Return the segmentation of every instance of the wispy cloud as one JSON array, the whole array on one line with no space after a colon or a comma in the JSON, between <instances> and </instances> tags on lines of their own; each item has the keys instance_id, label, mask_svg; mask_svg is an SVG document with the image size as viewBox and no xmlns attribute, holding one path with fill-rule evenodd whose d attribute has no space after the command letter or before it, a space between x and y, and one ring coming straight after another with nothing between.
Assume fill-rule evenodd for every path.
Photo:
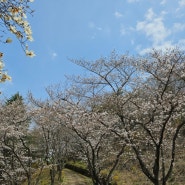
<instances>
[{"instance_id":1,"label":"wispy cloud","mask_svg":"<svg viewBox=\"0 0 185 185\"><path fill-rule=\"evenodd\" d=\"M167 0L163 0L160 2L161 5L165 5L167 2Z\"/></svg>"},{"instance_id":2,"label":"wispy cloud","mask_svg":"<svg viewBox=\"0 0 185 185\"><path fill-rule=\"evenodd\" d=\"M88 27L92 29L93 28L95 28L95 23L93 22L89 22L88 25Z\"/></svg>"},{"instance_id":3,"label":"wispy cloud","mask_svg":"<svg viewBox=\"0 0 185 185\"><path fill-rule=\"evenodd\" d=\"M178 2L179 6L185 6L185 0L179 0Z\"/></svg>"},{"instance_id":4,"label":"wispy cloud","mask_svg":"<svg viewBox=\"0 0 185 185\"><path fill-rule=\"evenodd\" d=\"M90 21L88 24L88 28L92 30L92 35L90 37L91 39L95 39L100 33L102 34L103 32L104 36L109 34L108 33L108 32L106 27L97 26L94 22Z\"/></svg>"},{"instance_id":5,"label":"wispy cloud","mask_svg":"<svg viewBox=\"0 0 185 185\"><path fill-rule=\"evenodd\" d=\"M177 22L173 24L172 32L173 31L174 32L178 32L185 31L185 22L184 24L179 22Z\"/></svg>"},{"instance_id":6,"label":"wispy cloud","mask_svg":"<svg viewBox=\"0 0 185 185\"><path fill-rule=\"evenodd\" d=\"M97 25L93 22L89 22L88 25L89 28L91 29L95 29L100 31L103 30L102 27L96 26Z\"/></svg>"},{"instance_id":7,"label":"wispy cloud","mask_svg":"<svg viewBox=\"0 0 185 185\"><path fill-rule=\"evenodd\" d=\"M164 50L168 48L175 48L175 45L171 43L173 42L168 41L166 42L165 42L161 44L154 47L150 47L142 49L140 45L140 48L138 45L137 50L140 55L145 55L145 54L150 52L151 50L155 48L155 49L160 50Z\"/></svg>"},{"instance_id":8,"label":"wispy cloud","mask_svg":"<svg viewBox=\"0 0 185 185\"><path fill-rule=\"evenodd\" d=\"M149 8L146 14L145 13L146 20L150 21L151 20L155 17L155 13L154 13L152 8Z\"/></svg>"},{"instance_id":9,"label":"wispy cloud","mask_svg":"<svg viewBox=\"0 0 185 185\"><path fill-rule=\"evenodd\" d=\"M177 16L180 17L184 16L184 10L185 4L185 0L179 0L178 3L178 8L176 8L176 13L182 12L181 13L180 15Z\"/></svg>"},{"instance_id":10,"label":"wispy cloud","mask_svg":"<svg viewBox=\"0 0 185 185\"><path fill-rule=\"evenodd\" d=\"M170 34L171 33L170 30L165 27L163 20L163 14L158 16L153 12L152 8L150 8L145 15L145 19L146 20L137 22L136 29L136 30L144 33L148 39L152 41L152 45L155 46L160 44L164 42L165 40Z\"/></svg>"},{"instance_id":11,"label":"wispy cloud","mask_svg":"<svg viewBox=\"0 0 185 185\"><path fill-rule=\"evenodd\" d=\"M154 47L150 47L142 49L141 49L140 45L139 47L138 45L136 49L140 55L144 55L149 52L153 49L156 48L154 49L161 50L172 49L178 47L184 50L185 48L185 39L181 39L176 43L174 43L170 41L167 41L163 43L160 45Z\"/></svg>"},{"instance_id":12,"label":"wispy cloud","mask_svg":"<svg viewBox=\"0 0 185 185\"><path fill-rule=\"evenodd\" d=\"M55 52L53 52L52 55L53 58L57 57L57 53Z\"/></svg>"},{"instance_id":13,"label":"wispy cloud","mask_svg":"<svg viewBox=\"0 0 185 185\"><path fill-rule=\"evenodd\" d=\"M124 16L119 12L117 10L114 14L114 15L116 18L120 18Z\"/></svg>"},{"instance_id":14,"label":"wispy cloud","mask_svg":"<svg viewBox=\"0 0 185 185\"><path fill-rule=\"evenodd\" d=\"M49 51L51 52L49 54L51 59L53 60L58 56L57 52L53 51Z\"/></svg>"},{"instance_id":15,"label":"wispy cloud","mask_svg":"<svg viewBox=\"0 0 185 185\"><path fill-rule=\"evenodd\" d=\"M128 3L132 3L139 2L141 0L127 0Z\"/></svg>"},{"instance_id":16,"label":"wispy cloud","mask_svg":"<svg viewBox=\"0 0 185 185\"><path fill-rule=\"evenodd\" d=\"M169 37L177 33L178 32L183 32L185 29L185 24L180 22L176 22L170 27L165 25L165 21L164 17L167 13L166 11L162 11L158 14L155 13L152 8L149 8L146 13L145 15L145 19L142 21L137 22L136 29L136 31L144 33L146 37L150 41L152 42L151 46L145 48L141 45L138 45L136 48L137 52L142 55L145 54L150 51L154 48L157 49L164 50L167 48L173 48L178 47L185 48L183 45L184 43L185 45L185 39L180 39L177 41L174 39Z\"/></svg>"}]
</instances>

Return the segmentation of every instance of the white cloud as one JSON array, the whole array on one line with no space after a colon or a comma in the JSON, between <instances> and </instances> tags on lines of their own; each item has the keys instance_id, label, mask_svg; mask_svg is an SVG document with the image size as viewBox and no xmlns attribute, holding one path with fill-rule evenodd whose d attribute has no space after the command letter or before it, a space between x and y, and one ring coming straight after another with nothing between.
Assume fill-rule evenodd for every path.
<instances>
[{"instance_id":1,"label":"white cloud","mask_svg":"<svg viewBox=\"0 0 185 185\"><path fill-rule=\"evenodd\" d=\"M135 28L131 27L132 26L128 27L123 24L121 24L120 27L120 35L123 36L127 34L130 34L131 32L135 32Z\"/></svg>"},{"instance_id":2,"label":"white cloud","mask_svg":"<svg viewBox=\"0 0 185 185\"><path fill-rule=\"evenodd\" d=\"M55 52L53 52L52 55L52 57L57 57L57 53Z\"/></svg>"},{"instance_id":3,"label":"white cloud","mask_svg":"<svg viewBox=\"0 0 185 185\"><path fill-rule=\"evenodd\" d=\"M89 28L94 28L95 26L94 22L89 22L88 25Z\"/></svg>"},{"instance_id":4,"label":"white cloud","mask_svg":"<svg viewBox=\"0 0 185 185\"><path fill-rule=\"evenodd\" d=\"M138 31L140 31L146 34L146 35L152 42L153 46L159 45L160 44L164 42L167 37L168 36L169 36L171 32L166 28L164 24L162 15L156 16L156 15L150 7L147 12L145 16L146 19L143 21L137 22L136 29Z\"/></svg>"},{"instance_id":5,"label":"white cloud","mask_svg":"<svg viewBox=\"0 0 185 185\"><path fill-rule=\"evenodd\" d=\"M155 49L160 50L172 49L178 47L184 50L185 48L185 39L182 39L180 40L176 43L170 42L172 41L167 41L163 43L160 45L155 46ZM136 47L136 49L140 55L146 55L144 54L148 53L154 49L154 47L150 47L142 49L141 50L141 45L138 45L138 47Z\"/></svg>"},{"instance_id":6,"label":"white cloud","mask_svg":"<svg viewBox=\"0 0 185 185\"><path fill-rule=\"evenodd\" d=\"M181 17L185 15L180 11L183 11L184 13L185 0L179 0L178 3L179 6L178 7L176 10L176 12L179 12L177 13L181 12L181 14L177 16Z\"/></svg>"},{"instance_id":7,"label":"white cloud","mask_svg":"<svg viewBox=\"0 0 185 185\"><path fill-rule=\"evenodd\" d=\"M179 6L185 6L185 0L179 0L178 2Z\"/></svg>"},{"instance_id":8,"label":"white cloud","mask_svg":"<svg viewBox=\"0 0 185 185\"><path fill-rule=\"evenodd\" d=\"M166 12L160 12L158 15L154 13L154 11L150 8L145 15L145 19L142 21L137 22L136 29L136 31L139 31L145 34L145 35L152 43L150 47L146 48L144 48L141 44L136 46L136 49L138 53L142 55L147 53L153 49L153 48L157 49L164 50L168 48L172 48L179 47L183 49L185 49L185 39L181 39L177 41L174 39L169 40L169 36L175 34L177 33L175 32L181 32L185 31L185 23L178 22L174 22L173 26L169 28L168 29L165 25L164 19L164 15L166 15Z\"/></svg>"},{"instance_id":9,"label":"white cloud","mask_svg":"<svg viewBox=\"0 0 185 185\"><path fill-rule=\"evenodd\" d=\"M174 23L173 28L173 32L178 32L185 31L185 24L181 23L177 22L179 23Z\"/></svg>"},{"instance_id":10,"label":"white cloud","mask_svg":"<svg viewBox=\"0 0 185 185\"><path fill-rule=\"evenodd\" d=\"M104 29L101 27L96 27L97 30L102 31Z\"/></svg>"},{"instance_id":11,"label":"white cloud","mask_svg":"<svg viewBox=\"0 0 185 185\"><path fill-rule=\"evenodd\" d=\"M50 51L50 56L53 61L58 55L55 51Z\"/></svg>"},{"instance_id":12,"label":"white cloud","mask_svg":"<svg viewBox=\"0 0 185 185\"><path fill-rule=\"evenodd\" d=\"M127 0L128 3L132 3L139 2L141 0Z\"/></svg>"},{"instance_id":13,"label":"white cloud","mask_svg":"<svg viewBox=\"0 0 185 185\"><path fill-rule=\"evenodd\" d=\"M149 51L153 51L151 50L154 49L154 48L158 50L166 50L168 47L168 49L173 48L175 48L175 44L174 46L169 40L169 42L165 42L160 45L156 45L155 47L150 47L142 49L140 48L142 47L139 47L137 48L140 55L146 55L144 54L151 52Z\"/></svg>"},{"instance_id":14,"label":"white cloud","mask_svg":"<svg viewBox=\"0 0 185 185\"><path fill-rule=\"evenodd\" d=\"M162 0L160 3L162 5L164 5L168 2L166 0Z\"/></svg>"},{"instance_id":15,"label":"white cloud","mask_svg":"<svg viewBox=\"0 0 185 185\"><path fill-rule=\"evenodd\" d=\"M147 14L146 12L145 16L147 20L151 20L155 17L155 13L154 13L152 8L149 8Z\"/></svg>"},{"instance_id":16,"label":"white cloud","mask_svg":"<svg viewBox=\"0 0 185 185\"><path fill-rule=\"evenodd\" d=\"M95 26L97 25L93 22L89 22L88 25L89 28L94 29L101 31L103 30L102 27Z\"/></svg>"},{"instance_id":17,"label":"white cloud","mask_svg":"<svg viewBox=\"0 0 185 185\"><path fill-rule=\"evenodd\" d=\"M90 38L93 39L95 39L98 35L109 36L111 31L109 27L102 27L98 26L93 22L92 21L88 23L88 26L91 30L91 34Z\"/></svg>"},{"instance_id":18,"label":"white cloud","mask_svg":"<svg viewBox=\"0 0 185 185\"><path fill-rule=\"evenodd\" d=\"M160 12L161 16L163 16L169 13L166 11L162 11Z\"/></svg>"},{"instance_id":19,"label":"white cloud","mask_svg":"<svg viewBox=\"0 0 185 185\"><path fill-rule=\"evenodd\" d=\"M120 12L116 11L114 14L116 18L121 18L123 16Z\"/></svg>"}]
</instances>

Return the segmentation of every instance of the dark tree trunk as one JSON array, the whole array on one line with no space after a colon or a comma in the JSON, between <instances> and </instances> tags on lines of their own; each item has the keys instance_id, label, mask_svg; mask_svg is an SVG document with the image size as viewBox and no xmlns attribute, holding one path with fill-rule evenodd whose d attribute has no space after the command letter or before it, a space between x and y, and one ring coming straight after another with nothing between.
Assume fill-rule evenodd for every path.
<instances>
[{"instance_id":1,"label":"dark tree trunk","mask_svg":"<svg viewBox=\"0 0 185 185\"><path fill-rule=\"evenodd\" d=\"M51 185L54 185L55 181L55 177L56 173L54 166L52 166L52 168L50 170L50 177Z\"/></svg>"}]
</instances>

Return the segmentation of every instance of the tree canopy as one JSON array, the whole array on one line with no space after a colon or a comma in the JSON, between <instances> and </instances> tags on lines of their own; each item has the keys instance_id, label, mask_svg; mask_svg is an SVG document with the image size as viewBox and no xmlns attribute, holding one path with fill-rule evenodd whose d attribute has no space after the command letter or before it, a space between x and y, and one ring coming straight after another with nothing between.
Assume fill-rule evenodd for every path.
<instances>
[{"instance_id":1,"label":"tree canopy","mask_svg":"<svg viewBox=\"0 0 185 185\"><path fill-rule=\"evenodd\" d=\"M48 99L44 100L38 100L34 98L32 94L29 94L29 104L24 104L21 96L17 93L0 106L0 135L1 139L0 146L0 181L15 184L26 180L27 184L38 183L45 166L48 170L48 174L51 184L54 185L57 177L60 182L62 179L62 171L65 165L73 161L79 161L86 165L86 172L91 178L94 185L107 185L114 183L113 179L115 172L132 171L133 167L148 180L146 184L165 185L171 181L175 184L184 173L185 146L184 141L185 119L185 80L184 76L185 66L185 52L177 49L162 51L156 50L143 57L135 57L127 55L118 56L114 51L108 58L101 58L93 62L81 60L73 60L74 63L87 70L86 75L68 77L68 88L62 88L58 85L54 85L47 88ZM29 129L30 120L36 125L33 129ZM35 174L36 180L32 178Z\"/></svg>"}]
</instances>

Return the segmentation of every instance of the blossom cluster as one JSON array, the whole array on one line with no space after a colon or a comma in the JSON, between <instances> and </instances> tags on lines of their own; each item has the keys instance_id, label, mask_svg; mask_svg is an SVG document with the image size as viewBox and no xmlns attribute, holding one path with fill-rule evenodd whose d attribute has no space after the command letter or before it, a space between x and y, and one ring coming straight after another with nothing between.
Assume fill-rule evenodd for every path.
<instances>
[{"instance_id":1,"label":"blossom cluster","mask_svg":"<svg viewBox=\"0 0 185 185\"><path fill-rule=\"evenodd\" d=\"M30 50L29 49L27 45L28 40L29 41L33 41L31 26L27 20L27 15L30 14L30 16L33 12L28 4L34 0L0 0L0 23L1 27L0 27L2 35L0 35L1 39L0 42L3 43L10 43L12 42L12 38L6 36L6 32L9 32L15 36L20 42L23 49L27 56L31 57L35 56L34 52ZM0 64L0 70L1 82L5 81L5 80L11 78L4 73L3 72L3 63L2 59L3 53L1 53Z\"/></svg>"},{"instance_id":2,"label":"blossom cluster","mask_svg":"<svg viewBox=\"0 0 185 185\"><path fill-rule=\"evenodd\" d=\"M3 70L4 64L2 59L3 55L4 54L0 52L0 82L5 82L7 80L11 80L11 77Z\"/></svg>"}]
</instances>

